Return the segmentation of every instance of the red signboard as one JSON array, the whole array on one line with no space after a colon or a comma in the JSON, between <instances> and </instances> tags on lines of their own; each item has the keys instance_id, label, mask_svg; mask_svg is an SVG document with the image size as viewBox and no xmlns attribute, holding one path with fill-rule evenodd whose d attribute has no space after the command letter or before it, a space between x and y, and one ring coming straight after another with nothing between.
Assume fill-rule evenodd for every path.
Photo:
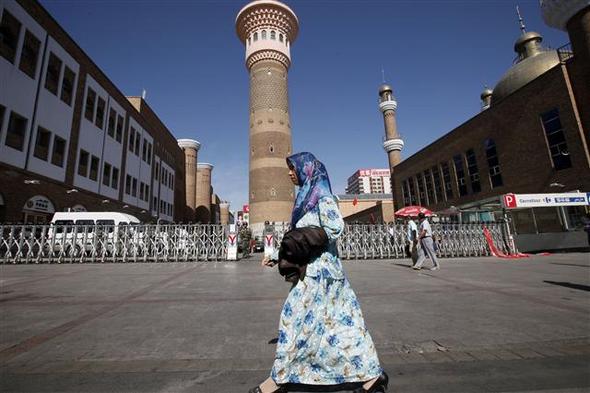
<instances>
[{"instance_id":1,"label":"red signboard","mask_svg":"<svg viewBox=\"0 0 590 393\"><path fill-rule=\"evenodd\" d=\"M246 204L244 205L243 206L243 212L245 213L249 213L249 206L250 205Z\"/></svg>"},{"instance_id":2,"label":"red signboard","mask_svg":"<svg viewBox=\"0 0 590 393\"><path fill-rule=\"evenodd\" d=\"M504 206L507 208L515 208L517 207L517 203L516 196L513 194L505 194L503 197Z\"/></svg>"}]
</instances>

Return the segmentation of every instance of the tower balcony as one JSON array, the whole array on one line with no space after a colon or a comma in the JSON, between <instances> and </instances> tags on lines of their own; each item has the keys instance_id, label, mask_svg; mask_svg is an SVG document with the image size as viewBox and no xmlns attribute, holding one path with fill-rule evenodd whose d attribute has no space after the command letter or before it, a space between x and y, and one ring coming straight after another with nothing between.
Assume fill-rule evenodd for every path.
<instances>
[{"instance_id":1,"label":"tower balcony","mask_svg":"<svg viewBox=\"0 0 590 393\"><path fill-rule=\"evenodd\" d=\"M404 148L404 143L402 139L400 138L396 138L394 139L389 139L384 141L383 144L384 150L388 153L392 152L393 151L400 151Z\"/></svg>"},{"instance_id":2,"label":"tower balcony","mask_svg":"<svg viewBox=\"0 0 590 393\"><path fill-rule=\"evenodd\" d=\"M397 108L397 101L393 100L386 100L388 101L383 101L379 103L379 108L382 113L383 113L390 110L395 112Z\"/></svg>"}]
</instances>

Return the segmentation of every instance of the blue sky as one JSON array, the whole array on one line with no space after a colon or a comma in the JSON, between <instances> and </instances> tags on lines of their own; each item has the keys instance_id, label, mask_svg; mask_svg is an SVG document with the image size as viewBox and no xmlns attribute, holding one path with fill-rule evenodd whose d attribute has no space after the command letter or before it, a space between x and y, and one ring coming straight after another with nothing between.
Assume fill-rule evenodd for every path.
<instances>
[{"instance_id":1,"label":"blue sky","mask_svg":"<svg viewBox=\"0 0 590 393\"><path fill-rule=\"evenodd\" d=\"M382 82L382 69L398 100L398 129L406 142L402 157L407 157L478 113L480 109L479 96L485 83L492 87L515 60L513 45L520 33L514 8L519 5L528 30L541 33L547 46L557 48L569 41L566 33L550 28L543 23L537 0L403 1L302 0L286 2L298 14L301 32L292 47L292 65L288 75L294 151L311 151L327 166L335 193L343 193L347 179L357 168L387 168L387 157L382 147L383 121L377 105L379 86ZM248 201L248 77L244 62L244 48L235 33L235 15L247 1L83 1L41 0L44 6L125 95L140 95L143 89L147 89L147 101L177 138L194 138L202 143L198 161L213 163L213 186L220 197L231 202L233 211Z\"/></svg>"}]
</instances>

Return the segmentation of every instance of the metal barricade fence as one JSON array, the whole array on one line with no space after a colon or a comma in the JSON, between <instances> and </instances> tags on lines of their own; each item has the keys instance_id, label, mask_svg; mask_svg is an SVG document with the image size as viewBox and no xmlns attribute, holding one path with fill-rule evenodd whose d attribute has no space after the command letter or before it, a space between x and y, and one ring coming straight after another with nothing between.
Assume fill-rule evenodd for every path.
<instances>
[{"instance_id":1,"label":"metal barricade fence","mask_svg":"<svg viewBox=\"0 0 590 393\"><path fill-rule=\"evenodd\" d=\"M129 262L165 262L226 260L228 228L221 225L100 225L90 226L68 225L0 225L0 263ZM369 225L365 224L346 224L338 243L339 254L342 259L382 259L405 258L406 235L405 226L398 224ZM436 223L432 225L438 257L449 257L489 256L490 250L483 233L483 224L458 224ZM504 223L486 223L487 227L497 248L506 253L510 253L510 236ZM275 227L274 240L277 248L288 226Z\"/></svg>"},{"instance_id":2,"label":"metal barricade fence","mask_svg":"<svg viewBox=\"0 0 590 393\"><path fill-rule=\"evenodd\" d=\"M227 253L227 228L221 225L99 225L90 226L70 225L0 225L0 262L5 263L117 262L167 262L225 260Z\"/></svg>"}]
</instances>

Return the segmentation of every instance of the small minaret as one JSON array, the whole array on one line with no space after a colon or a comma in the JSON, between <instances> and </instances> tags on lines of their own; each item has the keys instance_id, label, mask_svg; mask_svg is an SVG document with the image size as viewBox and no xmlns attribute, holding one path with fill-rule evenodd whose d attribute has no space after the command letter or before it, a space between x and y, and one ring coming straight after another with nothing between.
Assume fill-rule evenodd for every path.
<instances>
[{"instance_id":1,"label":"small minaret","mask_svg":"<svg viewBox=\"0 0 590 393\"><path fill-rule=\"evenodd\" d=\"M383 115L384 120L385 136L383 146L388 155L393 197L395 207L395 199L394 168L401 160L401 151L404 145L404 143L397 131L396 118L395 118L397 106L397 102L393 96L392 89L389 85L383 84L379 90L379 108Z\"/></svg>"},{"instance_id":2,"label":"small minaret","mask_svg":"<svg viewBox=\"0 0 590 393\"><path fill-rule=\"evenodd\" d=\"M490 106L493 93L493 90L492 90L486 86L484 86L484 89L480 96L481 100L481 111L487 110Z\"/></svg>"}]
</instances>

